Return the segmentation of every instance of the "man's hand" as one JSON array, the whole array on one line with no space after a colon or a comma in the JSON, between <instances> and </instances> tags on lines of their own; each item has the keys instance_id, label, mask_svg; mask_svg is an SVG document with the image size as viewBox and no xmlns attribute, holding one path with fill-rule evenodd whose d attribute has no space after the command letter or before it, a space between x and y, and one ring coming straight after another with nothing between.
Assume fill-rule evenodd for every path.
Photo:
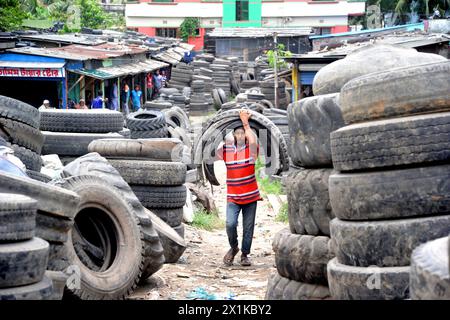
<instances>
[{"instance_id":1,"label":"man's hand","mask_svg":"<svg viewBox=\"0 0 450 320\"><path fill-rule=\"evenodd\" d=\"M247 109L241 109L239 113L240 118L243 123L244 124L248 124L249 118L250 120L251 115L250 111Z\"/></svg>"}]
</instances>

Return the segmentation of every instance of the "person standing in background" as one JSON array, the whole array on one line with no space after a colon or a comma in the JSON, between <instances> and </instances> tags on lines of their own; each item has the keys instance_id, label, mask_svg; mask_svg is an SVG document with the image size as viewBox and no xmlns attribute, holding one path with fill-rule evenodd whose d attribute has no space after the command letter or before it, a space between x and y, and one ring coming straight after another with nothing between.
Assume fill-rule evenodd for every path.
<instances>
[{"instance_id":1,"label":"person standing in background","mask_svg":"<svg viewBox=\"0 0 450 320\"><path fill-rule=\"evenodd\" d=\"M99 91L97 97L93 99L91 107L91 109L99 109L103 108L103 103L107 101L108 100L107 98L103 99L103 92L101 91Z\"/></svg>"},{"instance_id":2,"label":"person standing in background","mask_svg":"<svg viewBox=\"0 0 450 320\"><path fill-rule=\"evenodd\" d=\"M117 111L119 106L118 105L118 90L117 85L114 81L111 91L111 96L110 109L113 110Z\"/></svg>"},{"instance_id":3,"label":"person standing in background","mask_svg":"<svg viewBox=\"0 0 450 320\"><path fill-rule=\"evenodd\" d=\"M121 94L122 111L123 111L125 115L128 115L129 113L129 105L130 93L130 89L127 83L125 82L122 89Z\"/></svg>"},{"instance_id":4,"label":"person standing in background","mask_svg":"<svg viewBox=\"0 0 450 320\"><path fill-rule=\"evenodd\" d=\"M140 107L141 109L142 99L142 92L139 85L136 85L134 90L132 90L131 95L131 100L133 107L133 111L139 111Z\"/></svg>"},{"instance_id":5,"label":"person standing in background","mask_svg":"<svg viewBox=\"0 0 450 320\"><path fill-rule=\"evenodd\" d=\"M147 100L152 100L153 94L153 75L150 73L148 73L146 77L147 85Z\"/></svg>"}]
</instances>

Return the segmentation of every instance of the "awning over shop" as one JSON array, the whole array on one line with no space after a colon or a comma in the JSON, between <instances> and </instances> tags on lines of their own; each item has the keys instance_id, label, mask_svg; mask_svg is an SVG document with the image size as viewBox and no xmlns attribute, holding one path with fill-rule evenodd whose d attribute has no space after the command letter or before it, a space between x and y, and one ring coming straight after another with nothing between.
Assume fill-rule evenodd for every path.
<instances>
[{"instance_id":1,"label":"awning over shop","mask_svg":"<svg viewBox=\"0 0 450 320\"><path fill-rule=\"evenodd\" d=\"M151 59L146 59L148 60L138 62L121 65L118 66L104 67L96 69L73 69L68 71L98 79L103 80L129 75L133 75L146 72L150 72L165 67L169 66L169 64Z\"/></svg>"},{"instance_id":2,"label":"awning over shop","mask_svg":"<svg viewBox=\"0 0 450 320\"><path fill-rule=\"evenodd\" d=\"M9 77L42 78L65 78L64 62L37 62L15 61L6 61L0 60L0 77Z\"/></svg>"}]
</instances>

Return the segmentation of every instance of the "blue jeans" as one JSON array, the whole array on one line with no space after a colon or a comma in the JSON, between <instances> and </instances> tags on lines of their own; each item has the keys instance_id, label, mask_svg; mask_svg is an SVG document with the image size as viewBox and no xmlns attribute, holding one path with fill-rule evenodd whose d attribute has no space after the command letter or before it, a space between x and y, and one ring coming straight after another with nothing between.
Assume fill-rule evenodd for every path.
<instances>
[{"instance_id":1,"label":"blue jeans","mask_svg":"<svg viewBox=\"0 0 450 320\"><path fill-rule=\"evenodd\" d=\"M243 234L242 245L241 250L242 254L249 254L251 247L254 230L255 218L256 217L257 201L243 205L230 202L227 203L226 218L226 229L230 246L233 248L238 248L238 237L237 230L239 214L242 209L243 221Z\"/></svg>"}]
</instances>

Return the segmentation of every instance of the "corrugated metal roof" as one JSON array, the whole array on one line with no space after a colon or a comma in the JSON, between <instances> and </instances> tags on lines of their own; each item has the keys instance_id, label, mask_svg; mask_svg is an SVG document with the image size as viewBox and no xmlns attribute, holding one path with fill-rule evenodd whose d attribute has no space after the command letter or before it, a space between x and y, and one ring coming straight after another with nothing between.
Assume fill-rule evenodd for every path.
<instances>
[{"instance_id":1,"label":"corrugated metal roof","mask_svg":"<svg viewBox=\"0 0 450 320\"><path fill-rule=\"evenodd\" d=\"M128 54L132 55L135 54L144 53L149 50L145 47L110 43L107 43L95 46L69 45L64 47L52 48L40 48L30 47L16 48L7 51L18 53L38 55L61 58L69 60L78 60L82 61L94 59L100 60L123 56Z\"/></svg>"},{"instance_id":2,"label":"corrugated metal roof","mask_svg":"<svg viewBox=\"0 0 450 320\"><path fill-rule=\"evenodd\" d=\"M170 66L166 63L150 59L147 60L139 62L121 65L119 66L106 67L95 69L90 70L84 69L80 69L68 70L72 72L85 75L102 80L107 79L115 78L126 75L132 75L141 73L145 72L149 72L165 67Z\"/></svg>"},{"instance_id":3,"label":"corrugated metal roof","mask_svg":"<svg viewBox=\"0 0 450 320\"><path fill-rule=\"evenodd\" d=\"M272 37L275 32L278 34L278 37L297 36L304 36L312 34L312 28L308 27L288 28L255 28L250 27L246 28L216 28L211 32L207 33L211 37L222 37L226 38L229 37L244 37L249 38L268 37Z\"/></svg>"},{"instance_id":4,"label":"corrugated metal roof","mask_svg":"<svg viewBox=\"0 0 450 320\"><path fill-rule=\"evenodd\" d=\"M72 44L89 45L97 45L107 42L99 38L85 35L81 34L37 34L35 35L18 35L17 37L24 40L38 41L44 41L62 43Z\"/></svg>"}]
</instances>

